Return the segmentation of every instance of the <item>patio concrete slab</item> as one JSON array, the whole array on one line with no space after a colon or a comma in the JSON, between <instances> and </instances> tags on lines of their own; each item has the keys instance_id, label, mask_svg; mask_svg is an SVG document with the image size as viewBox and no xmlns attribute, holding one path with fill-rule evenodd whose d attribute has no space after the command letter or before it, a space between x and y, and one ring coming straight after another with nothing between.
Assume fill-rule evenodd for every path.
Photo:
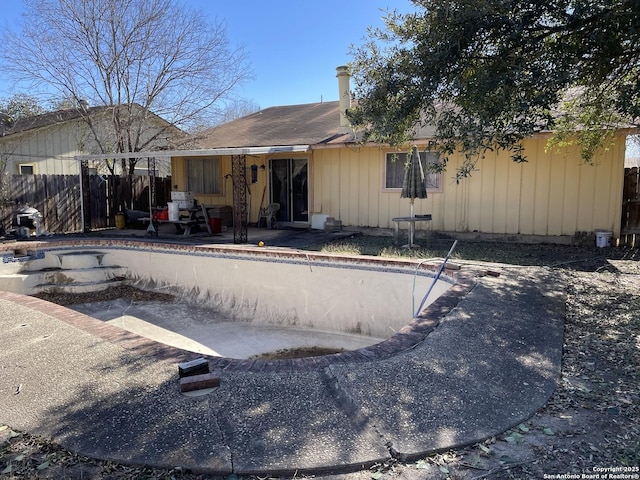
<instances>
[{"instance_id":1,"label":"patio concrete slab","mask_svg":"<svg viewBox=\"0 0 640 480\"><path fill-rule=\"evenodd\" d=\"M3 379L0 394L0 424L48 438L70 450L92 457L161 467L187 465L207 471L232 472L231 457L215 418L211 416L211 397L189 398L179 394L176 377L177 368L174 363L140 355L66 324L47 315L4 300L0 300L1 330L0 367Z\"/></svg>"},{"instance_id":2,"label":"patio concrete slab","mask_svg":"<svg viewBox=\"0 0 640 480\"><path fill-rule=\"evenodd\" d=\"M253 474L291 474L296 471L308 474L331 471L347 471L360 468L363 460L376 461L390 458L390 454L383 441L369 422L353 415L349 409L345 409L334 396L334 391L327 383L326 375L323 370L308 372L272 373L221 375L221 386L215 394L220 408L218 417L225 435L225 440L231 451L235 472L246 475Z\"/></svg>"},{"instance_id":3,"label":"patio concrete slab","mask_svg":"<svg viewBox=\"0 0 640 480\"><path fill-rule=\"evenodd\" d=\"M410 351L387 360L363 365L356 369L334 364L331 369L345 393L378 428L396 456L405 459L420 458L429 452L476 443L522 422L544 404L554 389L559 375L563 336L564 297L561 293L564 287L551 276L539 273L534 279L520 280L521 275L505 276L499 280L488 279L470 293L423 343ZM535 282L545 282L546 294L537 288ZM532 310L530 304L540 308Z\"/></svg>"}]
</instances>

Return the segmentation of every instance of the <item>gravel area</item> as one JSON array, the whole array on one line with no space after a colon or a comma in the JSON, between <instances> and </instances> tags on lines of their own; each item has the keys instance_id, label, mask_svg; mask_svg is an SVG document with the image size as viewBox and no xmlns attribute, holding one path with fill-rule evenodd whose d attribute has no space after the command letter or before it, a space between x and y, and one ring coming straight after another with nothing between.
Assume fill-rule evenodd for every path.
<instances>
[{"instance_id":1,"label":"gravel area","mask_svg":"<svg viewBox=\"0 0 640 480\"><path fill-rule=\"evenodd\" d=\"M577 474L579 478L616 478L608 473L640 475L640 343L640 253L636 250L538 246L532 247L478 244L473 255L473 248L465 245L467 252L456 257L456 261L471 268L487 268L476 262L492 260L491 269L518 268L514 264L550 265L565 281L568 289L562 371L557 390L547 404L529 419L515 428L485 442L462 449L436 454L412 463L389 462L347 475L314 477L327 480L404 479L543 479L555 474ZM213 478L176 470L168 471L138 468L80 457L44 440L12 430L10 426L0 425L0 478L15 479L36 478L101 479L196 479ZM131 295L133 301L145 301L147 294L124 289L118 295ZM57 298L59 302L75 300ZM229 480L241 478L231 475ZM298 475L294 478L312 478ZM243 477L254 480L259 477Z\"/></svg>"}]
</instances>

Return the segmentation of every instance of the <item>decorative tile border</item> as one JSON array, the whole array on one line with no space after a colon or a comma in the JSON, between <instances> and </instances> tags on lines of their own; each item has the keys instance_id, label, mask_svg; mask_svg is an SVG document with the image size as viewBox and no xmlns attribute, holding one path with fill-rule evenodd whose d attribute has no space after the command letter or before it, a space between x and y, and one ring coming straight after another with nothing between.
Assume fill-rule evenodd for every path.
<instances>
[{"instance_id":1,"label":"decorative tile border","mask_svg":"<svg viewBox=\"0 0 640 480\"><path fill-rule=\"evenodd\" d=\"M267 249L254 250L226 249L213 249L206 247L196 247L187 249L177 248L173 245L154 248L142 243L142 245L135 245L119 246L115 245L101 246L109 249L150 252L157 252L165 254L171 254L210 257L232 260L253 261L264 263L278 263L316 267L338 268L415 275L427 277L432 275L438 268L430 264L422 265L414 262L398 259L378 259L374 257L365 260L355 257L342 257L325 254L311 255L298 251L283 252ZM457 279L450 274L443 274L440 279L454 285ZM53 252L57 250L68 250L69 246L46 248L46 251ZM422 270L417 270L417 266L423 266Z\"/></svg>"},{"instance_id":2,"label":"decorative tile border","mask_svg":"<svg viewBox=\"0 0 640 480\"><path fill-rule=\"evenodd\" d=\"M33 253L26 260L44 257L44 252L80 247L105 248L144 251L158 251L164 253L186 254L200 256L211 256L219 258L266 262L297 264L315 266L324 266L396 273L409 273L414 274L419 264L423 269L417 274L427 276L432 272L437 270L438 266L424 262L418 262L411 260L373 257L345 256L338 256L331 254L290 249L229 245L201 245L166 243L154 241L108 239L89 239L58 240L48 241L31 241L15 243L0 244L0 252L12 252L3 254L3 258L15 258L12 254L15 250L26 250ZM451 283L455 283L455 274L450 273L444 274L443 280ZM16 261L20 261L21 257L15 257Z\"/></svg>"},{"instance_id":3,"label":"decorative tile border","mask_svg":"<svg viewBox=\"0 0 640 480\"><path fill-rule=\"evenodd\" d=\"M179 363L199 357L206 357L212 371L245 371L258 372L307 371L325 368L332 364L368 362L388 358L412 348L424 340L475 285L475 281L471 276L455 272L447 280L454 284L440 297L425 309L422 315L414 319L393 336L377 344L356 350L316 357L276 360L248 360L206 356L158 343L64 307L52 304L34 297L6 292L0 292L0 298L14 302L28 308L44 313L79 329L141 355L151 356ZM409 267L415 271L418 262L390 259L347 257L292 250L278 250L231 246L200 246L126 240L74 239L67 241L37 242L22 242L20 250L49 251L81 247L150 250L157 250L184 254L222 256L233 258L299 263L320 266L338 266L342 268L362 268L403 273L408 273ZM12 244L0 244L0 252L13 251ZM14 252L2 254L3 260ZM433 271L438 267L430 266Z\"/></svg>"}]
</instances>

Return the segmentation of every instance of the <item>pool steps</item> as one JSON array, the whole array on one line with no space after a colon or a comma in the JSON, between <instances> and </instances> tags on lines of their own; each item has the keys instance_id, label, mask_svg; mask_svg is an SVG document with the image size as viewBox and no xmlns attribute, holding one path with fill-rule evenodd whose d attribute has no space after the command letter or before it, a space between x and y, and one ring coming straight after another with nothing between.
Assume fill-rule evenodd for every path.
<instances>
[{"instance_id":1,"label":"pool steps","mask_svg":"<svg viewBox=\"0 0 640 480\"><path fill-rule=\"evenodd\" d=\"M46 292L82 293L101 291L113 286L125 283L127 268L110 264L107 253L89 250L73 251L64 251L47 252L37 251L20 251L8 252L2 256L4 273L0 275L0 290L16 293L27 294Z\"/></svg>"}]
</instances>

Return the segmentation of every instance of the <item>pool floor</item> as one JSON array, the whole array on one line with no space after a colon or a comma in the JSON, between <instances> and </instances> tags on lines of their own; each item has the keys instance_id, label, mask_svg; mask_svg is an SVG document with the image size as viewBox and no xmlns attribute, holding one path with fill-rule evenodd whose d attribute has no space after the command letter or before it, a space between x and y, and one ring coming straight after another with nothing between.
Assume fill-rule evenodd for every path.
<instances>
[{"instance_id":1,"label":"pool floor","mask_svg":"<svg viewBox=\"0 0 640 480\"><path fill-rule=\"evenodd\" d=\"M205 307L183 303L151 302L140 302L132 303L124 298L110 301L88 303L69 306L70 308L128 331L155 341L203 355L215 356L238 359L246 359L254 356L279 350L315 347L349 350L357 350L383 341L383 339L358 335L327 332L310 329L264 325L235 321L228 316Z\"/></svg>"}]
</instances>

